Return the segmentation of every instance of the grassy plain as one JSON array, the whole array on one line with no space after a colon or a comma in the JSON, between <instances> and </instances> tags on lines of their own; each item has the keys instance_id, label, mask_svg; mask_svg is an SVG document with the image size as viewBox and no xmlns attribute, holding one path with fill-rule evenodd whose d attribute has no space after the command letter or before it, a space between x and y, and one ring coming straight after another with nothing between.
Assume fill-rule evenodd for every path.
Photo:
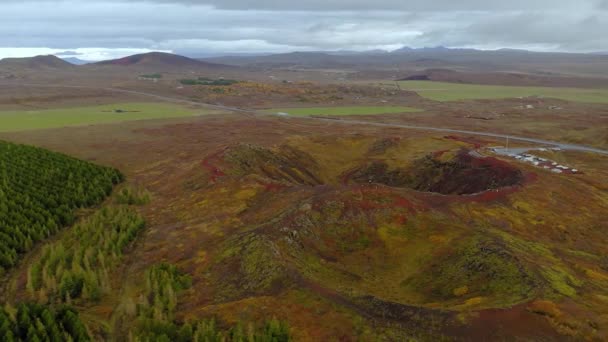
<instances>
[{"instance_id":1,"label":"grassy plain","mask_svg":"<svg viewBox=\"0 0 608 342\"><path fill-rule=\"evenodd\" d=\"M452 101L476 99L493 99L527 97L533 96L562 99L575 102L596 103L608 103L608 89L603 88L591 89L575 88L504 86L467 84L427 81L403 81L399 83L402 88L409 90L415 91L422 96L437 101Z\"/></svg>"},{"instance_id":2,"label":"grassy plain","mask_svg":"<svg viewBox=\"0 0 608 342\"><path fill-rule=\"evenodd\" d=\"M163 103L123 103L119 104L58 109L31 111L0 111L0 132L20 131L84 125L100 124L149 119L156 119L180 117L184 117L211 113L211 111L202 109L194 109L183 106Z\"/></svg>"},{"instance_id":3,"label":"grassy plain","mask_svg":"<svg viewBox=\"0 0 608 342\"><path fill-rule=\"evenodd\" d=\"M344 107L322 107L300 108L277 108L265 111L269 113L287 113L291 115L298 116L323 115L336 116L359 115L375 115L384 114L403 113L420 112L421 110L416 108L400 106L364 106Z\"/></svg>"}]
</instances>

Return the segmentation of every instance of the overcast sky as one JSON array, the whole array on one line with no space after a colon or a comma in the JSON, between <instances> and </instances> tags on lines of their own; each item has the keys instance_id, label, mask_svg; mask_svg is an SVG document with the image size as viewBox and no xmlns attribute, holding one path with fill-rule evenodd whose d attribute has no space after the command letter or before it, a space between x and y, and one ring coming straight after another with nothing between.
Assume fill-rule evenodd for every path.
<instances>
[{"instance_id":1,"label":"overcast sky","mask_svg":"<svg viewBox=\"0 0 608 342\"><path fill-rule=\"evenodd\" d=\"M173 52L192 56L214 54L255 53L273 53L293 51L395 49L405 46L418 47L432 46L471 47L484 49L521 48L534 50L583 52L608 50L608 0L308 0L110 0L69 0L63 1L41 0L1 0L0 5L0 57L19 57L50 53L90 60L113 58L152 50Z\"/></svg>"}]
</instances>

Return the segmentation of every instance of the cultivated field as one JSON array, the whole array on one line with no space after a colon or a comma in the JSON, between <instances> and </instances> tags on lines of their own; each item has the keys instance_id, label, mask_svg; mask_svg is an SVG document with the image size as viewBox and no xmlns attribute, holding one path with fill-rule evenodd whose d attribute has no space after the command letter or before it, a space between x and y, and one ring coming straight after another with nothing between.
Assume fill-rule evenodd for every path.
<instances>
[{"instance_id":1,"label":"cultivated field","mask_svg":"<svg viewBox=\"0 0 608 342\"><path fill-rule=\"evenodd\" d=\"M420 109L408 107L380 106L375 107L365 106L359 106L357 107L321 107L299 108L276 108L265 110L265 112L274 114L279 113L286 113L290 115L297 116L326 115L331 116L367 115L405 113L420 112Z\"/></svg>"},{"instance_id":2,"label":"cultivated field","mask_svg":"<svg viewBox=\"0 0 608 342\"><path fill-rule=\"evenodd\" d=\"M119 103L121 104L84 107L29 111L0 111L0 131L4 132L43 129L70 126L78 126L150 119L172 118L217 113L213 111L163 103Z\"/></svg>"},{"instance_id":3,"label":"cultivated field","mask_svg":"<svg viewBox=\"0 0 608 342\"><path fill-rule=\"evenodd\" d=\"M438 101L454 101L476 99L499 99L525 97L536 97L553 98L576 102L597 103L608 103L608 89L557 88L545 87L530 87L508 86L482 85L439 82L421 81L400 81L399 84L403 89L414 91L426 98Z\"/></svg>"}]
</instances>

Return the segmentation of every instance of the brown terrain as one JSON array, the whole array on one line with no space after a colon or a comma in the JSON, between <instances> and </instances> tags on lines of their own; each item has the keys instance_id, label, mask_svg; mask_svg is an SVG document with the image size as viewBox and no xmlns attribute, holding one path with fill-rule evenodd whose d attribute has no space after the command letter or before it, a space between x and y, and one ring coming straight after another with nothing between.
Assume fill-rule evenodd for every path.
<instances>
[{"instance_id":1,"label":"brown terrain","mask_svg":"<svg viewBox=\"0 0 608 342\"><path fill-rule=\"evenodd\" d=\"M224 326L242 322L260 322L272 316L288 323L295 341L514 340L607 340L608 332L608 241L605 230L608 219L608 156L597 153L545 149L534 154L581 171L574 173L558 173L492 152L491 147L505 145L504 139L387 126L349 124L348 120L499 133L566 142L608 149L608 105L535 98L438 102L395 87L372 85L372 81L411 78L460 83L581 87L602 87L608 84L608 75L584 76L591 67L571 56L546 55L552 75L527 72L542 56L507 58L508 52L494 54L495 62L518 70L507 72L488 71L491 58L474 71L468 55L444 64L416 53L403 65L391 65L394 55L372 68L360 56L340 59L334 56L312 59L306 54L253 58L217 58L206 62L162 54L141 55L91 65L71 66L35 59L0 67L0 92L0 110L23 110L134 102L188 101L188 107L223 106L223 114L30 131L0 133L2 140L34 145L122 170L129 186L143 187L152 194L152 201L137 208L146 221L146 228L112 275L112 293L95 302L74 302L94 336L121 335L133 320L122 304L136 301L146 269L161 262L172 263L192 278L192 286L177 297L176 322L215 317ZM406 106L423 110L411 113L351 116L282 117L263 112L271 107ZM35 250L8 278L6 297L32 300L26 285L28 262L38 257ZM178 80L198 77L235 79L242 82L222 87L182 84ZM143 74L162 73L163 77L155 81L139 77ZM511 141L512 147L533 147L528 143ZM456 63L472 70L450 70ZM409 68L413 63L424 64L424 68Z\"/></svg>"}]
</instances>

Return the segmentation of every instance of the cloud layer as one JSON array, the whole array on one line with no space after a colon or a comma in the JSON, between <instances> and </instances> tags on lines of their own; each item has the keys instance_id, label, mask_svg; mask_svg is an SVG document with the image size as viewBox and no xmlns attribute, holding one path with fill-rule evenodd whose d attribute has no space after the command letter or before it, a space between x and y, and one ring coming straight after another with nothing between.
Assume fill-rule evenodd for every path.
<instances>
[{"instance_id":1,"label":"cloud layer","mask_svg":"<svg viewBox=\"0 0 608 342\"><path fill-rule=\"evenodd\" d=\"M19 53L24 54L33 48L47 48L57 52L77 52L78 58L91 59L106 56L116 57L131 51L166 50L193 55L329 50L395 49L405 45L416 47L430 46L471 47L492 49L506 47L553 51L587 51L608 50L608 0L581 0L575 1L529 0L492 1L484 0L435 0L308 0L304 1L250 0L164 0L130 1L122 0L100 1L4 0L2 6L3 19L0 23L0 58L13 48L22 48ZM82 51L88 47L89 55Z\"/></svg>"}]
</instances>

